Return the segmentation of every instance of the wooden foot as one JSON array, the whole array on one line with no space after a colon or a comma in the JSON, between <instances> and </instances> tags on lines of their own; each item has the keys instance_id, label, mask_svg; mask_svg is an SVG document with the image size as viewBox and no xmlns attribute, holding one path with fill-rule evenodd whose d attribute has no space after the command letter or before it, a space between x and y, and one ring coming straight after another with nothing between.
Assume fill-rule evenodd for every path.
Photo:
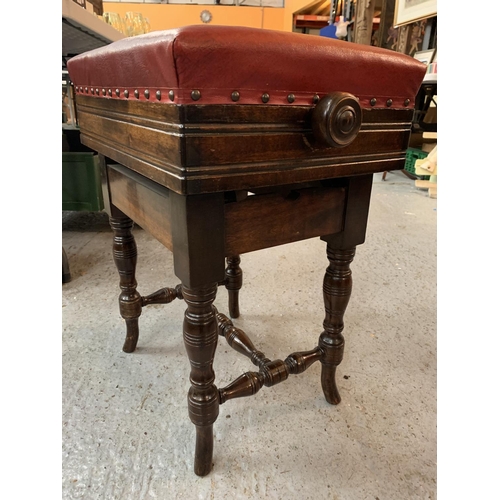
<instances>
[{"instance_id":1,"label":"wooden foot","mask_svg":"<svg viewBox=\"0 0 500 500\"><path fill-rule=\"evenodd\" d=\"M343 317L348 304L352 288L352 274L349 267L355 255L355 248L338 250L327 244L327 256L330 263L324 278L323 289L325 309L325 319L323 324L324 330L319 339L319 346L323 353L321 360L322 365L321 376L321 384L326 400L331 404L337 404L342 401L335 382L336 369L342 360L344 348L344 338L342 334L344 327Z\"/></svg>"},{"instance_id":2,"label":"wooden foot","mask_svg":"<svg viewBox=\"0 0 500 500\"><path fill-rule=\"evenodd\" d=\"M237 318L240 316L239 303L239 291L242 286L242 271L239 265L241 261L240 256L227 257L227 266L225 272L226 279L225 284L228 294L229 304L228 302L229 313L231 318Z\"/></svg>"},{"instance_id":3,"label":"wooden foot","mask_svg":"<svg viewBox=\"0 0 500 500\"><path fill-rule=\"evenodd\" d=\"M215 309L212 304L216 296L217 288L217 283L202 288L190 289L182 286L182 294L187 305L183 326L185 347L190 361L191 367L190 377L191 387L188 393L188 406L189 416L196 428L196 445L194 471L198 476L206 476L212 468L213 442L213 424L218 417L219 409L219 397L217 388L214 384L215 376L213 369L213 364L218 338L218 329L215 314Z\"/></svg>"},{"instance_id":4,"label":"wooden foot","mask_svg":"<svg viewBox=\"0 0 500 500\"><path fill-rule=\"evenodd\" d=\"M212 468L213 446L213 425L208 425L206 426L196 426L196 442L194 466L194 471L196 475L203 477L210 473Z\"/></svg>"},{"instance_id":5,"label":"wooden foot","mask_svg":"<svg viewBox=\"0 0 500 500\"><path fill-rule=\"evenodd\" d=\"M120 276L120 284L121 292L119 298L120 315L125 319L127 332L125 342L123 346L123 351L129 353L134 351L137 344L139 333L138 319L141 314L141 297L136 289L137 283L135 278L135 274L137 259L137 250L135 240L131 231L134 224L130 218L124 216L122 217L110 217L110 224L114 232L113 247L113 257Z\"/></svg>"}]
</instances>

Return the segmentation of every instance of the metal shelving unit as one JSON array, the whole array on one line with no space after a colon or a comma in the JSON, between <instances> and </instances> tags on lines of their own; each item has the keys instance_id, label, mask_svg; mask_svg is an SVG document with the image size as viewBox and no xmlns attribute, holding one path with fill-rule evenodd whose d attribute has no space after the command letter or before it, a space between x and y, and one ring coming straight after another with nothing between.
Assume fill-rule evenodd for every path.
<instances>
[{"instance_id":1,"label":"metal shelving unit","mask_svg":"<svg viewBox=\"0 0 500 500\"><path fill-rule=\"evenodd\" d=\"M62 0L62 52L63 60L90 50L107 45L112 42L119 40L126 37L110 25L77 4L72 0Z\"/></svg>"},{"instance_id":2,"label":"metal shelving unit","mask_svg":"<svg viewBox=\"0 0 500 500\"><path fill-rule=\"evenodd\" d=\"M73 101L73 94L66 67L66 62L72 57L90 50L104 46L121 39L125 36L95 15L72 0L62 0L62 78L67 94L67 106L70 123L62 123L63 138L68 142L74 142L79 143L79 134ZM62 171L63 197L63 209L78 210L100 210L102 203L101 189L97 171L92 158L92 154L88 152L63 152ZM62 283L71 281L70 268L67 255L63 247L62 252Z\"/></svg>"}]
</instances>

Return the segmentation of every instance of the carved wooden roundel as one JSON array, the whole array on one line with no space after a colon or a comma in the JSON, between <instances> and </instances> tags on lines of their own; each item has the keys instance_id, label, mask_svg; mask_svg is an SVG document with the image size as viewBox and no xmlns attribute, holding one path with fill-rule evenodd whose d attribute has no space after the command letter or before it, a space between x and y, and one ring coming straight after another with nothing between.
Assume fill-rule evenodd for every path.
<instances>
[{"instance_id":1,"label":"carved wooden roundel","mask_svg":"<svg viewBox=\"0 0 500 500\"><path fill-rule=\"evenodd\" d=\"M313 132L317 140L327 146L340 148L349 145L356 137L360 129L362 118L362 111L358 101L353 95L343 92L336 92L327 95L320 99L313 111L312 120L312 124Z\"/></svg>"}]
</instances>

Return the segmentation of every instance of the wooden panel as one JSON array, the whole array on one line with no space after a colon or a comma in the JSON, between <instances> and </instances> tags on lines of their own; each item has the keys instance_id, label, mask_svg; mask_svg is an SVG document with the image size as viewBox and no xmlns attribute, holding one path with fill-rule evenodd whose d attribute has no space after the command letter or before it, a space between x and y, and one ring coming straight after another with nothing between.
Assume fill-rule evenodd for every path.
<instances>
[{"instance_id":1,"label":"wooden panel","mask_svg":"<svg viewBox=\"0 0 500 500\"><path fill-rule=\"evenodd\" d=\"M225 204L225 252L227 256L235 255L327 234L337 233L342 229L346 189L339 187L319 187L292 191L287 195L276 193L250 196L243 201Z\"/></svg>"},{"instance_id":2,"label":"wooden panel","mask_svg":"<svg viewBox=\"0 0 500 500\"><path fill-rule=\"evenodd\" d=\"M311 112L312 107L296 106L246 105L191 105L182 107L181 116L181 121L190 128L194 125L211 123L222 124L242 125L247 124L270 124L268 125L279 124L282 126L286 124L298 124L306 122Z\"/></svg>"},{"instance_id":3,"label":"wooden panel","mask_svg":"<svg viewBox=\"0 0 500 500\"><path fill-rule=\"evenodd\" d=\"M172 251L171 221L170 208L170 194L169 190L150 181L119 165L109 165L108 170L108 185L112 204L118 208L125 214L147 231L165 246Z\"/></svg>"},{"instance_id":4,"label":"wooden panel","mask_svg":"<svg viewBox=\"0 0 500 500\"><path fill-rule=\"evenodd\" d=\"M193 288L210 286L223 281L225 277L224 230L224 193L212 193L189 196L180 195L172 191L170 196L172 236L174 259L174 271L177 277L182 281L183 287Z\"/></svg>"},{"instance_id":5,"label":"wooden panel","mask_svg":"<svg viewBox=\"0 0 500 500\"><path fill-rule=\"evenodd\" d=\"M348 146L341 148L322 147L318 146L312 133L306 133L302 132L292 133L288 131L284 133L269 132L265 133L257 130L249 130L247 126L246 131L242 132L236 137L229 137L218 132L207 130L205 134L187 135L186 140L186 157L185 164L190 176L191 172L190 167L197 166L209 167L227 164L234 164L239 158L243 163L270 162L319 158L331 164L335 164L337 158L349 157L353 160L362 161L361 155L376 155L380 153L397 152L406 149L405 134L406 130L402 128L394 130L386 128L378 130L361 130L355 140ZM333 177L336 171L332 169Z\"/></svg>"},{"instance_id":6,"label":"wooden panel","mask_svg":"<svg viewBox=\"0 0 500 500\"><path fill-rule=\"evenodd\" d=\"M170 171L174 174L178 173L181 162L180 141L179 137L165 131L146 127L110 118L88 113L84 110L80 110L78 117L80 127L84 135L92 137L96 140L110 145L114 148L126 152L132 156L136 156L150 162L155 162L162 166L166 171Z\"/></svg>"},{"instance_id":7,"label":"wooden panel","mask_svg":"<svg viewBox=\"0 0 500 500\"><path fill-rule=\"evenodd\" d=\"M116 148L116 145L104 143L103 141L84 134L82 133L80 137L83 144L116 162L127 167L136 172L160 185L179 192L185 192L185 179L180 176L174 175L170 172L158 166L131 155ZM384 170L391 170L390 167Z\"/></svg>"},{"instance_id":8,"label":"wooden panel","mask_svg":"<svg viewBox=\"0 0 500 500\"><path fill-rule=\"evenodd\" d=\"M138 101L91 97L80 94L76 96L79 123L82 143L117 162L162 185L181 192L183 188L182 148L181 127L179 123L179 107L156 102L144 103Z\"/></svg>"},{"instance_id":9,"label":"wooden panel","mask_svg":"<svg viewBox=\"0 0 500 500\"><path fill-rule=\"evenodd\" d=\"M87 96L83 94L76 94L76 103L78 108L85 108L95 114L99 114L105 116L109 116L114 113L123 115L128 120L133 120L136 122L156 121L159 127L161 123L175 124L179 123L180 107L175 105L170 105L163 103L153 101L149 102L143 102L136 100L131 95L130 99L118 99Z\"/></svg>"},{"instance_id":10,"label":"wooden panel","mask_svg":"<svg viewBox=\"0 0 500 500\"><path fill-rule=\"evenodd\" d=\"M132 99L97 98L79 94L77 100L82 143L150 179L180 194L195 194L265 187L372 173L403 168L413 113L413 109L364 109L360 133L349 146L342 148L321 147L312 134L311 118L313 107L299 106L178 105L161 102L142 102Z\"/></svg>"},{"instance_id":11,"label":"wooden panel","mask_svg":"<svg viewBox=\"0 0 500 500\"><path fill-rule=\"evenodd\" d=\"M182 107L180 118L182 122L190 127L194 124L216 123L241 124L305 124L310 123L313 107L297 106L277 106L247 105L243 106L233 105L190 105ZM363 113L363 123L411 123L413 115L413 109L377 108L364 108Z\"/></svg>"},{"instance_id":12,"label":"wooden panel","mask_svg":"<svg viewBox=\"0 0 500 500\"><path fill-rule=\"evenodd\" d=\"M185 184L187 194L206 192L250 189L296 183L303 183L332 178L336 178L403 169L405 164L405 151L398 153L379 155L366 155L354 160L348 158L336 159L335 163L325 164L324 160L307 159L300 162L262 163L232 165L202 170L203 166L199 168Z\"/></svg>"},{"instance_id":13,"label":"wooden panel","mask_svg":"<svg viewBox=\"0 0 500 500\"><path fill-rule=\"evenodd\" d=\"M373 179L373 175L366 175L364 176L355 176L346 180L347 198L345 209L344 222L343 230L339 233L330 235L322 235L321 239L327 242L332 248L339 249L349 249L364 243L366 231L369 210L371 193Z\"/></svg>"},{"instance_id":14,"label":"wooden panel","mask_svg":"<svg viewBox=\"0 0 500 500\"><path fill-rule=\"evenodd\" d=\"M323 164L345 163L347 156L351 163L365 161L368 155L373 156L384 153L394 154L406 150L414 111L406 109L363 109L363 117L360 133L353 143L343 148L324 147L318 144L312 132L311 119L312 108L297 107L219 106L187 106L184 112L185 125L186 149L185 163L189 176L195 176L197 172L193 167L211 167L211 174L217 175L224 174L212 170L212 167L263 162L267 165L278 162L324 159ZM333 169L331 177L336 175Z\"/></svg>"}]
</instances>

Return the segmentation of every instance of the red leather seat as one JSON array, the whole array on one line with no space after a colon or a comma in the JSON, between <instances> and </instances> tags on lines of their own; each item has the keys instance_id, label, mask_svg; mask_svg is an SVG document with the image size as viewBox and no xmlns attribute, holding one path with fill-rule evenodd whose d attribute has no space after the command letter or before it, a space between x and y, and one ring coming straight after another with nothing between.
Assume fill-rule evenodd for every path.
<instances>
[{"instance_id":1,"label":"red leather seat","mask_svg":"<svg viewBox=\"0 0 500 500\"><path fill-rule=\"evenodd\" d=\"M393 51L316 36L243 27L194 25L173 30L154 32L145 35L124 39L107 46L76 56L68 62L68 70L78 92L100 97L183 104L263 104L263 93L268 95L267 105L313 105L313 99L334 91L349 92L358 98L362 107L385 107L389 105L395 108L413 107L415 97L425 72L425 66L413 58Z\"/></svg>"}]
</instances>

